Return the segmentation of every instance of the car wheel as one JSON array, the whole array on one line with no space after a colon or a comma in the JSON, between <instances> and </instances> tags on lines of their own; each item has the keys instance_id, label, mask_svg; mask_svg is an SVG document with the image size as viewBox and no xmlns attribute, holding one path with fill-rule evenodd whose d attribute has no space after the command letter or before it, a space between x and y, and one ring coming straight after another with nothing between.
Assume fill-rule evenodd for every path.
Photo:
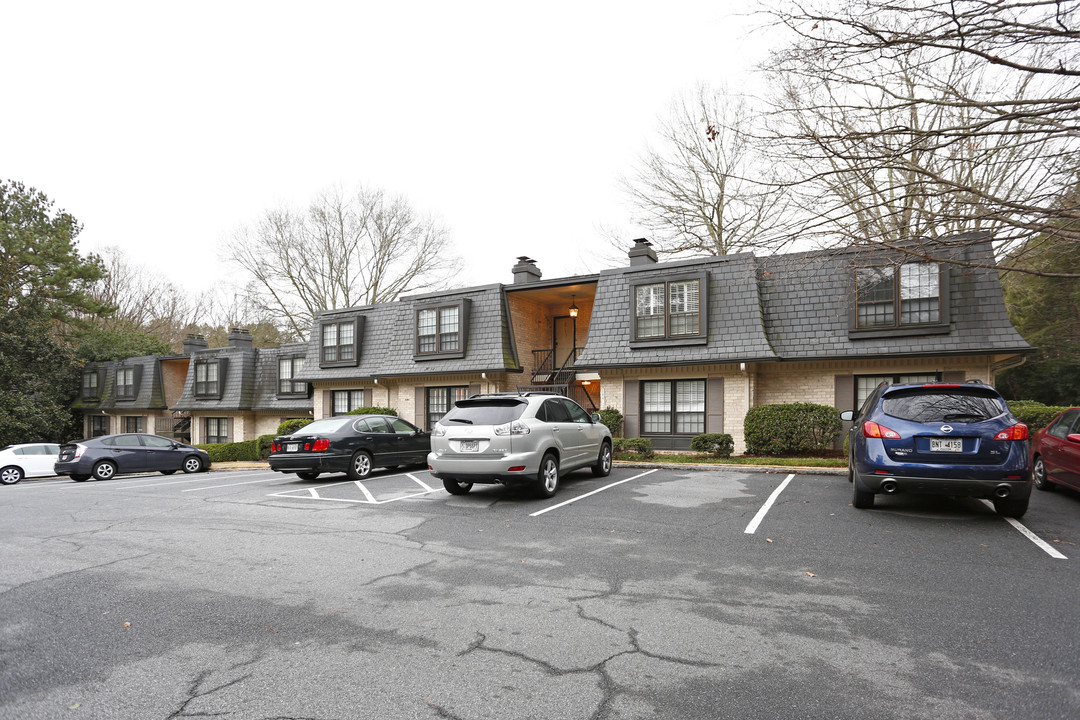
<instances>
[{"instance_id":1,"label":"car wheel","mask_svg":"<svg viewBox=\"0 0 1080 720\"><path fill-rule=\"evenodd\" d=\"M853 495L852 506L858 509L869 509L874 507L874 493L865 487L859 477L857 472L852 464L852 475Z\"/></svg>"},{"instance_id":2,"label":"car wheel","mask_svg":"<svg viewBox=\"0 0 1080 720\"><path fill-rule=\"evenodd\" d=\"M197 456L189 456L184 459L182 468L185 473L196 473L202 470L202 462Z\"/></svg>"},{"instance_id":3,"label":"car wheel","mask_svg":"<svg viewBox=\"0 0 1080 720\"><path fill-rule=\"evenodd\" d=\"M177 471L174 469L170 470L163 470L159 472L164 475L171 475L175 473Z\"/></svg>"},{"instance_id":4,"label":"car wheel","mask_svg":"<svg viewBox=\"0 0 1080 720\"><path fill-rule=\"evenodd\" d=\"M611 444L605 441L601 446L596 464L592 468L592 474L596 477L605 477L609 475L612 464L612 448Z\"/></svg>"},{"instance_id":5,"label":"car wheel","mask_svg":"<svg viewBox=\"0 0 1080 720\"><path fill-rule=\"evenodd\" d=\"M116 465L109 461L103 461L96 464L93 469L93 477L98 480L106 480L110 479L115 475L117 470Z\"/></svg>"},{"instance_id":6,"label":"car wheel","mask_svg":"<svg viewBox=\"0 0 1080 720\"><path fill-rule=\"evenodd\" d=\"M24 476L23 470L16 466L8 466L0 469L0 482L4 485L12 485L18 483Z\"/></svg>"},{"instance_id":7,"label":"car wheel","mask_svg":"<svg viewBox=\"0 0 1080 720\"><path fill-rule=\"evenodd\" d=\"M446 477L443 481L443 485L447 492L453 495L464 495L470 492L470 491L474 483L460 481Z\"/></svg>"},{"instance_id":8,"label":"car wheel","mask_svg":"<svg viewBox=\"0 0 1080 720\"><path fill-rule=\"evenodd\" d=\"M1044 460L1041 456L1036 456L1032 470L1032 475L1035 487L1040 490L1045 491L1054 491L1055 485L1047 478Z\"/></svg>"},{"instance_id":9,"label":"car wheel","mask_svg":"<svg viewBox=\"0 0 1080 720\"><path fill-rule=\"evenodd\" d=\"M537 479L536 491L539 496L545 498L553 497L557 492L559 484L559 467L558 462L554 454L549 452L545 454L540 464Z\"/></svg>"},{"instance_id":10,"label":"car wheel","mask_svg":"<svg viewBox=\"0 0 1080 720\"><path fill-rule=\"evenodd\" d=\"M1021 518L1026 512L1029 505L1029 498L995 498L993 502L994 508L997 514L1009 518Z\"/></svg>"},{"instance_id":11,"label":"car wheel","mask_svg":"<svg viewBox=\"0 0 1080 720\"><path fill-rule=\"evenodd\" d=\"M89 479L90 475L80 474L71 474L71 479L76 482L83 482Z\"/></svg>"},{"instance_id":12,"label":"car wheel","mask_svg":"<svg viewBox=\"0 0 1080 720\"><path fill-rule=\"evenodd\" d=\"M361 480L369 476L372 470L372 459L370 454L365 451L360 451L352 456L348 470L348 476L354 480Z\"/></svg>"},{"instance_id":13,"label":"car wheel","mask_svg":"<svg viewBox=\"0 0 1080 720\"><path fill-rule=\"evenodd\" d=\"M296 472L298 477L303 480L314 480L318 478L320 474L319 472Z\"/></svg>"}]
</instances>

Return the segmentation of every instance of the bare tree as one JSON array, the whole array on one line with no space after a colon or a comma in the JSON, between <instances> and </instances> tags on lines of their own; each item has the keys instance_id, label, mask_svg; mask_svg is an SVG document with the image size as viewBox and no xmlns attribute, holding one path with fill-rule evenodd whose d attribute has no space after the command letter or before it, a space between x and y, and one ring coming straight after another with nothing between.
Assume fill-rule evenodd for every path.
<instances>
[{"instance_id":1,"label":"bare tree","mask_svg":"<svg viewBox=\"0 0 1080 720\"><path fill-rule=\"evenodd\" d=\"M775 85L771 145L798 173L795 196L805 218L799 234L839 242L878 242L932 255L918 239L945 236L964 230L991 229L1002 255L1022 249L1024 241L1036 235L1075 247L1080 240L1075 207L1064 203L1080 179L1080 33L1077 0L814 0L797 4L775 0L767 12L772 24L787 29L793 42L773 54L765 66Z\"/></svg>"},{"instance_id":2,"label":"bare tree","mask_svg":"<svg viewBox=\"0 0 1080 720\"><path fill-rule=\"evenodd\" d=\"M640 214L638 221L650 230L659 252L722 255L748 249L774 247L781 233L785 202L785 187L765 177L771 174L749 131L753 118L746 100L700 86L691 97L675 101L669 118L661 122L659 148L647 151L634 175L621 184Z\"/></svg>"},{"instance_id":3,"label":"bare tree","mask_svg":"<svg viewBox=\"0 0 1080 720\"><path fill-rule=\"evenodd\" d=\"M306 337L315 314L321 310L392 301L404 293L426 288L441 288L458 269L458 263L449 252L449 232L433 219L419 216L405 198L388 196L383 190L362 188L347 194L340 189L321 193L304 211L285 209L268 211L256 225L239 229L227 248L231 259L250 276L247 293L254 307L279 319L296 337Z\"/></svg>"}]
</instances>

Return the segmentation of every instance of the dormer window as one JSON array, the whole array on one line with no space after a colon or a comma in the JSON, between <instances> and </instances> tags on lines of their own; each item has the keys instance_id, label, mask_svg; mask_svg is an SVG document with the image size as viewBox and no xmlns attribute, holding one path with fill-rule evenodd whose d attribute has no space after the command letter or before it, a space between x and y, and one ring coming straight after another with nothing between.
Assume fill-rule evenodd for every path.
<instances>
[{"instance_id":1,"label":"dormer window","mask_svg":"<svg viewBox=\"0 0 1080 720\"><path fill-rule=\"evenodd\" d=\"M198 361L195 366L195 396L199 399L220 399L222 395L227 362L226 358L219 358L214 360Z\"/></svg>"},{"instance_id":2,"label":"dormer window","mask_svg":"<svg viewBox=\"0 0 1080 720\"><path fill-rule=\"evenodd\" d=\"M678 341L705 342L707 325L706 298L707 277L704 272L693 275L642 281L632 285L632 304L634 315L634 342L667 341Z\"/></svg>"},{"instance_id":3,"label":"dormer window","mask_svg":"<svg viewBox=\"0 0 1080 720\"><path fill-rule=\"evenodd\" d=\"M891 334L908 329L917 331L939 329L948 324L948 287L947 272L936 263L917 262L891 266L857 268L855 275L854 313L852 330L854 334L870 334L865 331L885 331Z\"/></svg>"},{"instance_id":4,"label":"dormer window","mask_svg":"<svg viewBox=\"0 0 1080 720\"><path fill-rule=\"evenodd\" d=\"M328 318L321 321L319 333L320 343L319 359L321 367L335 367L358 366L364 320L364 316L354 316L349 318Z\"/></svg>"},{"instance_id":5,"label":"dormer window","mask_svg":"<svg viewBox=\"0 0 1080 720\"><path fill-rule=\"evenodd\" d=\"M416 327L415 358L419 360L430 359L460 358L465 356L465 340L467 334L470 300L464 299L454 304L421 308L416 311Z\"/></svg>"},{"instance_id":6,"label":"dormer window","mask_svg":"<svg viewBox=\"0 0 1080 720\"><path fill-rule=\"evenodd\" d=\"M304 357L298 356L296 357L280 358L278 362L279 366L278 372L279 380L278 395L282 396L291 395L307 395L307 382L294 379L302 372Z\"/></svg>"},{"instance_id":7,"label":"dormer window","mask_svg":"<svg viewBox=\"0 0 1080 720\"><path fill-rule=\"evenodd\" d=\"M117 399L126 400L131 400L135 399L136 393L136 367L119 367L116 372L116 393Z\"/></svg>"},{"instance_id":8,"label":"dormer window","mask_svg":"<svg viewBox=\"0 0 1080 720\"><path fill-rule=\"evenodd\" d=\"M97 370L83 372L82 383L82 390L81 394L83 399L91 400L100 398L100 376Z\"/></svg>"}]
</instances>

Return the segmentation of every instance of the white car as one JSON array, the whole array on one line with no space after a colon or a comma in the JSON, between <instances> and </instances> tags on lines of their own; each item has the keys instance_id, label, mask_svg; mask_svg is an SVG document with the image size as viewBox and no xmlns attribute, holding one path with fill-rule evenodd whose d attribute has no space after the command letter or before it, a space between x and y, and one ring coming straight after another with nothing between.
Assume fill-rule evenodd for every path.
<instances>
[{"instance_id":1,"label":"white car","mask_svg":"<svg viewBox=\"0 0 1080 720\"><path fill-rule=\"evenodd\" d=\"M12 444L0 450L0 484L7 485L15 484L25 477L46 477L55 475L54 466L58 459L59 451L59 444L45 443Z\"/></svg>"}]
</instances>

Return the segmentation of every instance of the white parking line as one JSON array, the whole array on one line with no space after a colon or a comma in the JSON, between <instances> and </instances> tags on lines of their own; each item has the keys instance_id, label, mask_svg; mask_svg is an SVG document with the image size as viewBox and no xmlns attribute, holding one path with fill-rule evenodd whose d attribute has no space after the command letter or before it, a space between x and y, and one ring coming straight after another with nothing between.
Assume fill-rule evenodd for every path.
<instances>
[{"instance_id":1,"label":"white parking line","mask_svg":"<svg viewBox=\"0 0 1080 720\"><path fill-rule=\"evenodd\" d=\"M592 491L549 507L531 514L530 517L535 517L585 498L611 488L622 484L645 476L658 471L658 469L653 469L627 479L615 482Z\"/></svg>"},{"instance_id":2,"label":"white parking line","mask_svg":"<svg viewBox=\"0 0 1080 720\"><path fill-rule=\"evenodd\" d=\"M759 525L771 507L782 492L795 476L795 474L789 474L786 478L773 492L751 521L744 531L745 534L754 534Z\"/></svg>"},{"instance_id":3,"label":"white parking line","mask_svg":"<svg viewBox=\"0 0 1080 720\"><path fill-rule=\"evenodd\" d=\"M424 491L382 500L377 499L361 481L348 481L328 484L319 486L320 490L342 485L354 485L363 493L365 500L345 498L322 497L314 488L289 490L269 494L268 497L280 497L294 499L313 499L325 501L378 505L426 495L437 492L445 492L442 488L434 489L410 472L404 474L381 476L369 480L381 480L400 477L407 477L422 487Z\"/></svg>"},{"instance_id":4,"label":"white parking line","mask_svg":"<svg viewBox=\"0 0 1080 720\"><path fill-rule=\"evenodd\" d=\"M1052 547L1033 532L1017 520L1013 518L1004 517L1005 520L1022 534L1052 557L1056 559L1068 559L1067 557ZM993 503L987 500L981 500L984 504L993 509Z\"/></svg>"},{"instance_id":5,"label":"white parking line","mask_svg":"<svg viewBox=\"0 0 1080 720\"><path fill-rule=\"evenodd\" d=\"M274 477L227 484L211 486L191 488L180 491L182 492L187 492L216 489L251 484L265 483L283 479L283 478L275 475Z\"/></svg>"}]
</instances>

